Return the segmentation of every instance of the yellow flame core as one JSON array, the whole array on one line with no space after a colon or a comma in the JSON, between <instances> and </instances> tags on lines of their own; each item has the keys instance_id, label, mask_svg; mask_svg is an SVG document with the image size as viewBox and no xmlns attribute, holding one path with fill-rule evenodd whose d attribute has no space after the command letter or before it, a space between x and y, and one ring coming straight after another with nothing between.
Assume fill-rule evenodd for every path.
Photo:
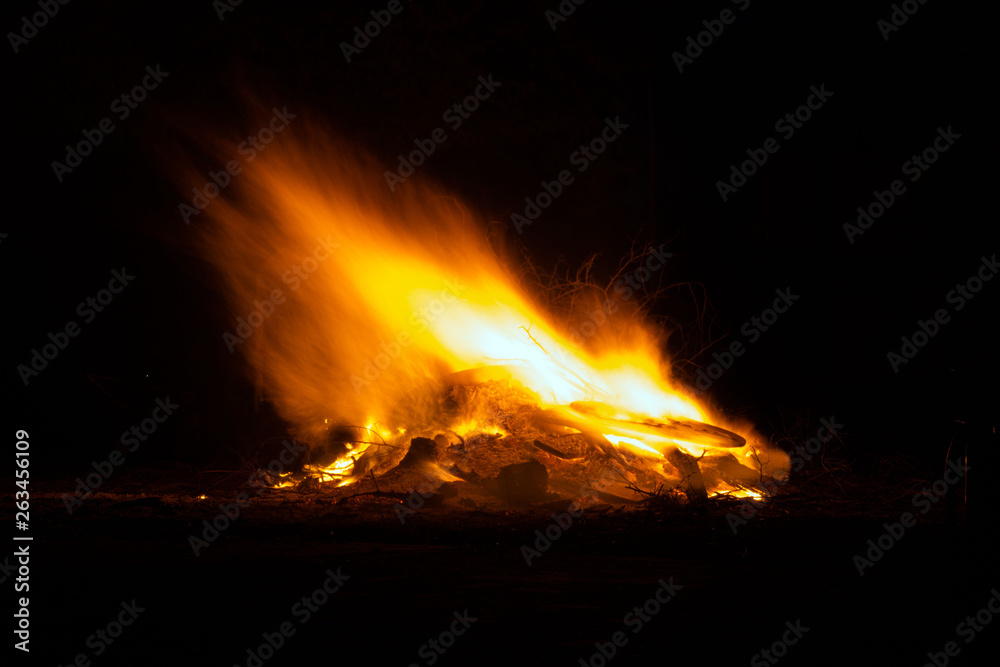
<instances>
[{"instance_id":1,"label":"yellow flame core","mask_svg":"<svg viewBox=\"0 0 1000 667\"><path fill-rule=\"evenodd\" d=\"M624 313L605 329L615 331L614 346L601 331L582 347L571 342L566 329L525 298L465 207L414 178L389 190L381 166L303 124L268 146L192 224L202 234L205 253L228 287L233 335L239 317L253 326L239 346L284 418L308 431L319 432L331 423L359 424L365 415L374 440L419 430L437 409L446 374L477 367L500 366L539 397L543 407L588 400L603 403L623 414L710 420L711 411L671 385L668 367L657 348L658 332ZM335 480L348 480L355 461L372 445L359 444L335 463L315 470ZM658 455L646 435L610 440ZM459 433L477 429L502 434L497 424L452 424ZM691 453L704 451L695 443Z\"/></svg>"}]
</instances>

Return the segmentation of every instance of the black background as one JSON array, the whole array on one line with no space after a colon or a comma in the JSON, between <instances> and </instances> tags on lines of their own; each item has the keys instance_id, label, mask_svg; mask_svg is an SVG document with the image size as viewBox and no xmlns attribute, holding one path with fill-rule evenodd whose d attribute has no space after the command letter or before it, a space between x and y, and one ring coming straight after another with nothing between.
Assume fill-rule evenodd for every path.
<instances>
[{"instance_id":1,"label":"black background","mask_svg":"<svg viewBox=\"0 0 1000 667\"><path fill-rule=\"evenodd\" d=\"M683 326L667 340L679 373L688 380L739 335L740 325L772 304L775 289L788 287L801 298L711 389L721 406L754 416L766 433L784 414L830 416L845 424L855 455L900 451L938 462L944 454L946 426L956 417L991 424L997 408L997 280L957 313L944 296L996 253L995 166L990 25L982 10L930 1L886 41L875 23L890 16L890 3L842 4L752 1L746 11L726 2L644 4L587 1L553 31L544 14L558 3L410 2L349 64L339 47L385 3L289 3L246 0L220 20L212 3L71 2L7 59L7 208L0 251L5 279L6 422L31 432L35 456L74 475L116 445L120 432L150 411L153 398L171 391L191 408L140 452L143 458L207 463L253 444L252 390L218 334L233 324L205 267L179 250L189 232L176 210L182 198L172 166L157 157L197 125L234 141L247 134L245 96L322 119L393 169L398 155L442 125L441 114L490 74L503 85L434 154L413 178L436 179L526 247L539 265L578 264L597 251L606 276L635 241L669 245L668 282L697 284L695 302L678 289L654 308ZM606 117L620 117L629 129L520 236L509 217L568 165L570 154L599 133ZM26 387L16 369L72 318L79 302L106 286L111 271L125 266L137 279ZM158 65L170 75L74 172L57 181L50 165L109 113L109 102L142 81L145 67ZM850 244L842 226L901 174L902 163L931 144L941 126L962 136L868 231ZM896 374L885 357L939 307L951 310L953 320ZM721 200L715 183L772 135L782 148L726 202ZM671 56L728 7L737 17L681 74ZM774 122L800 105L820 84L834 94L790 140L776 135ZM22 0L6 6L2 26L13 31L36 6ZM134 383L104 393L88 373Z\"/></svg>"},{"instance_id":2,"label":"black background","mask_svg":"<svg viewBox=\"0 0 1000 667\"><path fill-rule=\"evenodd\" d=\"M794 3L753 2L711 45L680 74L671 55L728 5L583 5L553 32L544 15L548 4L411 3L349 64L339 47L376 7L246 2L220 20L211 4L151 9L126 4L68 5L10 59L11 202L19 213L9 217L2 248L9 289L8 363L17 413L47 425L60 458L113 440L125 415L85 377L90 372L200 397L216 432L182 455L197 458L240 428L247 389L218 332L230 326L208 273L177 250L189 230L179 218L175 169L157 157L197 124L234 141L246 135L244 95L318 116L392 168L397 156L441 126L441 112L473 91L478 76L490 74L503 85L435 153L415 178L434 178L463 198L486 221L500 221L543 268L563 257L571 267L597 251L605 278L634 240L662 244L676 254L665 280L704 286L693 301L682 288L656 307L682 324L669 340L678 371L689 379L772 302L775 289L788 287L801 298L711 389L724 408L755 411L786 405L836 417L853 433L869 435L865 447L920 448L928 427L995 406L996 330L996 288L991 283L897 374L885 357L938 308L949 308L944 295L995 252L989 202L992 127L983 120L989 93L982 71L988 41L975 38L978 21L958 10L926 6L885 42L876 24L891 7L807 9ZM25 387L15 369L75 314L75 305L104 286L112 268L127 266L138 278L44 372ZM568 165L570 154L598 133L606 117L620 117L630 128L532 225L515 234L509 217ZM72 173L58 183L50 165L109 113L109 102L141 81L146 66L159 64L170 76ZM842 226L901 174L901 165L949 126L962 137L863 235L850 244ZM715 184L768 137L777 137L780 150L724 204ZM790 140L774 132L775 121L805 102L813 85L834 94Z\"/></svg>"}]
</instances>

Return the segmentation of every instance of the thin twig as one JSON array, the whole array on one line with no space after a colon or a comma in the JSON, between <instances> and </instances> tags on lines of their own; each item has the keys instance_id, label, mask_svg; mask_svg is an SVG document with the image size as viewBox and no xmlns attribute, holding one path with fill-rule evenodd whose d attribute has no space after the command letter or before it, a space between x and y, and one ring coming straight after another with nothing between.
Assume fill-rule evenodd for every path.
<instances>
[{"instance_id":1,"label":"thin twig","mask_svg":"<svg viewBox=\"0 0 1000 667\"><path fill-rule=\"evenodd\" d=\"M549 354L545 349L530 333L530 324L528 328L521 326L520 328L525 331L529 338L547 355Z\"/></svg>"}]
</instances>

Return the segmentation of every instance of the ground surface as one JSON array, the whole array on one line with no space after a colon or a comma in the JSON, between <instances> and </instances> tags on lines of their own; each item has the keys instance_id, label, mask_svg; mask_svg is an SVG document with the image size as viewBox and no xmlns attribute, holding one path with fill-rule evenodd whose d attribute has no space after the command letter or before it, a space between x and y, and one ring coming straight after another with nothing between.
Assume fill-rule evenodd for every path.
<instances>
[{"instance_id":1,"label":"ground surface","mask_svg":"<svg viewBox=\"0 0 1000 667\"><path fill-rule=\"evenodd\" d=\"M860 575L853 560L884 532L883 524L915 509L909 496L891 501L879 499L877 489L841 498L789 488L734 531L726 514L739 513L739 504L714 502L699 508L665 505L657 510L596 504L586 508L528 565L521 546L532 544L566 502L512 509L497 499L483 507L460 495L434 499L401 522L398 499L387 494L346 498L348 492L306 494L245 488L245 475L162 469L136 471L67 513L61 494L72 488L71 479L38 484L33 493L32 593L33 657L68 666L82 652L95 664L192 665L248 665L248 652L287 621L295 631L266 665L335 664L578 665L621 630L625 639L612 664L766 664L753 656L782 638L787 622L809 628L780 662L787 665L921 665L949 641L957 641L961 654L951 664L990 664L987 647L1000 628L987 626L968 645L955 629L965 617L983 608L997 585L998 543L986 522L960 512L957 526L947 521L941 503L904 532L883 557ZM243 491L252 498L240 517L195 554L189 540ZM109 624L132 599L145 611L99 656L91 634ZM347 576L340 589L307 618L296 603L322 586L329 570ZM465 611L477 620L439 657L423 645L442 634ZM627 613L653 598L663 579L678 586L672 599L641 623Z\"/></svg>"}]
</instances>

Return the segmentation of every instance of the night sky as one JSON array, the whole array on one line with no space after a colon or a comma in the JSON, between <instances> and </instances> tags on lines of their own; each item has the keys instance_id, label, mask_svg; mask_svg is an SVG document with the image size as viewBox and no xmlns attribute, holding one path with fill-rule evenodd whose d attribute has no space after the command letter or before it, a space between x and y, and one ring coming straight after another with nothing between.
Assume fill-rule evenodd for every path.
<instances>
[{"instance_id":1,"label":"night sky","mask_svg":"<svg viewBox=\"0 0 1000 667\"><path fill-rule=\"evenodd\" d=\"M187 412L141 451L142 458L202 463L248 447L266 430L252 414L252 388L219 335L233 325L210 270L184 250L189 228L180 217L176 167L162 158L205 128L234 143L254 130L250 120L274 106L320 120L391 168L438 127L448 135L412 178L434 180L467 202L483 224L502 225L509 244L522 244L538 266L577 265L595 252L605 280L634 242L665 246L674 256L664 270L665 283L695 285L670 291L652 309L677 324L665 343L686 383L738 340L746 350L710 389L719 405L755 418L765 432L783 418L837 416L858 452L903 451L938 460L951 419L990 422L998 404L997 306L1000 280L985 281L971 299L953 295L997 253L993 199L996 160L987 61L986 19L945 3L927 3L890 30L890 3L856 6L764 1L626 4L588 0L563 17L557 3L403 2L363 48L345 48L387 3L285 3L248 0L222 11L223 4L68 3L35 32L21 23L39 8L28 1L7 5L8 210L0 243L6 286L7 410L11 427L31 430L39 455L72 469L115 446L120 433L167 394L183 399ZM574 180L531 224L516 230L511 218L565 169ZM26 385L18 368L72 321L80 332ZM912 358L894 369L888 357L942 308L945 321ZM454 130L444 113L475 91L481 77L499 84ZM779 289L798 297L767 331L751 336L743 326L772 306ZM98 313L77 308L123 270L136 277ZM844 229L880 196L886 200L895 180L900 194L862 234ZM612 122L620 134L581 171L578 152ZM53 166L88 135L101 140L69 173ZM744 184L721 193L719 183L756 154ZM134 109L117 100L145 81L149 87ZM936 144L947 148L920 169L911 160ZM220 166L207 157L200 164L205 173Z\"/></svg>"}]
</instances>

